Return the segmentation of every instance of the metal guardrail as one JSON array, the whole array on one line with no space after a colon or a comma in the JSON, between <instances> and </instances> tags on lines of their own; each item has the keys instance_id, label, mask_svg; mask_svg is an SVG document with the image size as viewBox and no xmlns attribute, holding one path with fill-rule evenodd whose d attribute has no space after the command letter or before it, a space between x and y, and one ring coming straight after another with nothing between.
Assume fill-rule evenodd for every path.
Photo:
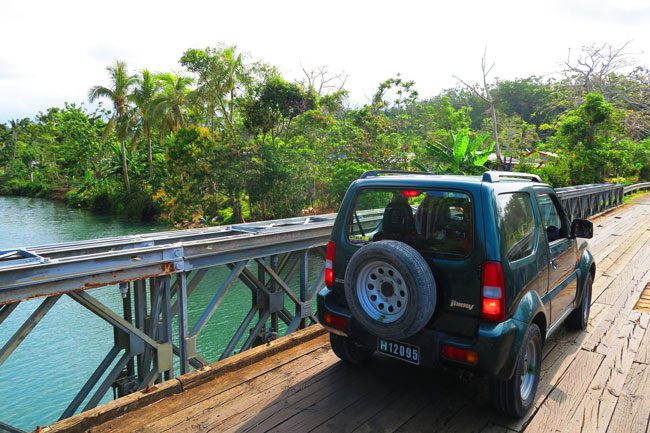
<instances>
[{"instance_id":1,"label":"metal guardrail","mask_svg":"<svg viewBox=\"0 0 650 433\"><path fill-rule=\"evenodd\" d=\"M640 190L650 189L650 182L644 182L646 183L642 183L631 185L624 187L624 194L626 194L636 192Z\"/></svg>"},{"instance_id":2,"label":"metal guardrail","mask_svg":"<svg viewBox=\"0 0 650 433\"><path fill-rule=\"evenodd\" d=\"M591 216L622 204L624 193L624 186L616 184L592 184L556 189L559 198L570 221L576 218L587 218Z\"/></svg>"},{"instance_id":3,"label":"metal guardrail","mask_svg":"<svg viewBox=\"0 0 650 433\"><path fill-rule=\"evenodd\" d=\"M25 300L42 297L41 303L0 349L0 367L61 296L66 295L111 325L114 333L114 345L62 414L61 418L70 417L82 407L86 410L96 406L112 386L121 396L202 366L206 362L197 350L197 338L218 309L227 292L238 279L250 290L251 307L221 354L221 359L276 337L282 327L287 334L316 322L312 309L313 300L324 281L324 246L329 238L336 214L323 215L227 226L163 232L37 246L4 251L0 255L0 324ZM624 193L650 187L649 183L624 188L619 185L589 185L559 189L558 194L570 218L586 217L621 204ZM189 324L188 299L209 270L219 266L228 268L227 277L215 288L196 323ZM123 298L122 311L113 311L90 294L90 288L117 285ZM308 264L316 256L322 270L316 275L309 275ZM295 292L289 285L298 273L299 287ZM293 312L285 307L285 300L294 306ZM180 367L174 370L175 359Z\"/></svg>"}]
</instances>

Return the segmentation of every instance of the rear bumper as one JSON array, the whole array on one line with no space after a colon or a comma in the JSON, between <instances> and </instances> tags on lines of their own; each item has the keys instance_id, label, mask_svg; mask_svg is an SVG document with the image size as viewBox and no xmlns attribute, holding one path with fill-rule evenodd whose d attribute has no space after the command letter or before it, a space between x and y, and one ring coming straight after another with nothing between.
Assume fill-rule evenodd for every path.
<instances>
[{"instance_id":1,"label":"rear bumper","mask_svg":"<svg viewBox=\"0 0 650 433\"><path fill-rule=\"evenodd\" d=\"M427 328L402 341L420 348L420 365L432 367L450 366L464 368L496 379L505 380L511 377L514 371L515 364L527 324L512 318L498 324L486 323L481 323L475 336L471 338L463 337ZM324 288L317 295L319 321L332 332L346 336L359 344L371 349L377 350L378 338L361 327L351 314L347 307L336 302L334 295L329 289ZM471 365L443 358L441 354L443 344L476 352L478 356L477 364ZM344 318L345 324L345 329L334 328L325 324L324 316L326 312Z\"/></svg>"}]
</instances>

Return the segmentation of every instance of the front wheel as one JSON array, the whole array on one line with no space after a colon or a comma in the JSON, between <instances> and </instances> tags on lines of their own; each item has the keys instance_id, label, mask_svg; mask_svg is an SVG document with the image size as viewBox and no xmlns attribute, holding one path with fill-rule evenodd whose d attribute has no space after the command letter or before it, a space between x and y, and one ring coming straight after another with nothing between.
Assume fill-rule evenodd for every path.
<instances>
[{"instance_id":1,"label":"front wheel","mask_svg":"<svg viewBox=\"0 0 650 433\"><path fill-rule=\"evenodd\" d=\"M370 360L374 351L366 348L355 343L348 338L330 332L330 342L333 352L343 361L353 364L361 364Z\"/></svg>"},{"instance_id":2,"label":"front wheel","mask_svg":"<svg viewBox=\"0 0 650 433\"><path fill-rule=\"evenodd\" d=\"M535 397L540 375L542 352L542 342L540 328L533 322L526 332L522 346L517 358L516 370L509 380L493 380L490 384L490 389L493 402L497 409L513 417L520 418L531 408Z\"/></svg>"}]
</instances>

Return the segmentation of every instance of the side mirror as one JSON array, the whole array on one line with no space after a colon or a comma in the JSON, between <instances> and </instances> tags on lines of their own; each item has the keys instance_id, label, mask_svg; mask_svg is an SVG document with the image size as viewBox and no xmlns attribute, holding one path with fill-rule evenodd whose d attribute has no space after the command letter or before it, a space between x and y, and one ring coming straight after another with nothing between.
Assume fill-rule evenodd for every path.
<instances>
[{"instance_id":1,"label":"side mirror","mask_svg":"<svg viewBox=\"0 0 650 433\"><path fill-rule=\"evenodd\" d=\"M571 228L571 237L574 238L578 237L581 238L593 238L593 223L590 221L582 219L576 219L572 221Z\"/></svg>"}]
</instances>

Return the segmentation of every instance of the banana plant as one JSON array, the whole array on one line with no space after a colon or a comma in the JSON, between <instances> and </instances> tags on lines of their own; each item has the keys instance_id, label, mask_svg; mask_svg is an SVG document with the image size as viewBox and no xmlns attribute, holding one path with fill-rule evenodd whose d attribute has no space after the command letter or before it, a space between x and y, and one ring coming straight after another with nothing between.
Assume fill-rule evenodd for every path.
<instances>
[{"instance_id":1,"label":"banana plant","mask_svg":"<svg viewBox=\"0 0 650 433\"><path fill-rule=\"evenodd\" d=\"M480 174L486 170L485 164L494 147L493 143L486 146L485 145L489 138L489 134L482 134L470 136L468 130L460 130L455 133L450 130L449 137L449 144L444 144L436 140L426 144L425 149L427 153L431 158L433 163L423 163L415 160L414 164L418 169L443 174Z\"/></svg>"}]
</instances>

